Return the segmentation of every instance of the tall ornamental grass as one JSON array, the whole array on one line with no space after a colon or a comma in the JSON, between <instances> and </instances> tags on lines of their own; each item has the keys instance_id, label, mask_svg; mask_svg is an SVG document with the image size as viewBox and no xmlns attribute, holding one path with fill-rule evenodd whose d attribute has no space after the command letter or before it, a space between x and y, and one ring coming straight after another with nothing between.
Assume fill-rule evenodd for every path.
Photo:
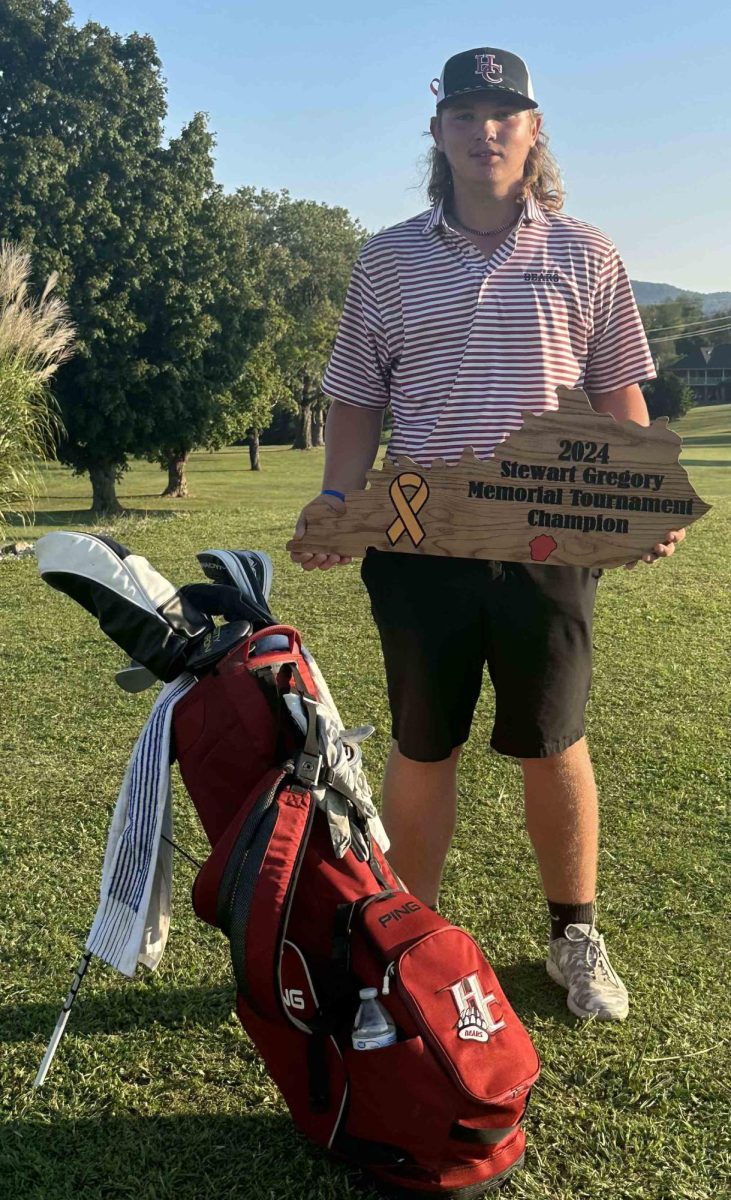
<instances>
[{"instance_id":1,"label":"tall ornamental grass","mask_svg":"<svg viewBox=\"0 0 731 1200\"><path fill-rule=\"evenodd\" d=\"M31 508L42 486L37 463L52 456L62 428L57 408L50 391L49 380L60 364L70 356L75 334L65 302L51 294L56 282L55 272L49 279L39 300L34 300L29 293L31 256L12 243L2 242L0 246L0 528L5 525L10 512Z\"/></svg>"}]
</instances>

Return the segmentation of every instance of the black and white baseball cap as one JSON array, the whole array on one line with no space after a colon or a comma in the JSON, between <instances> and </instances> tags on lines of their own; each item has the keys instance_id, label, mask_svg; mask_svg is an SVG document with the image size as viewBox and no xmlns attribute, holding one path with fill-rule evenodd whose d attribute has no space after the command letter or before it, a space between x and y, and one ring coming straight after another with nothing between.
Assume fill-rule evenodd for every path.
<instances>
[{"instance_id":1,"label":"black and white baseball cap","mask_svg":"<svg viewBox=\"0 0 731 1200\"><path fill-rule=\"evenodd\" d=\"M432 81L431 89L436 98L437 110L447 102L459 96L481 93L520 100L522 107L538 108L527 64L517 55L495 47L480 47L455 54L446 62L440 78Z\"/></svg>"}]
</instances>

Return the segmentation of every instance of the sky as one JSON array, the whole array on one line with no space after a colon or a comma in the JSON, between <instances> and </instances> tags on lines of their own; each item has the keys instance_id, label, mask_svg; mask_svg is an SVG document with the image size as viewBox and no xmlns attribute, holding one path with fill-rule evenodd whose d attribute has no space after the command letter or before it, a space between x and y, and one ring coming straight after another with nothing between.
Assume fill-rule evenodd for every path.
<instances>
[{"instance_id":1,"label":"sky","mask_svg":"<svg viewBox=\"0 0 731 1200\"><path fill-rule=\"evenodd\" d=\"M691 5L687 0L615 0L614 4L522 2L496 15L487 4L372 0L352 6L330 0L226 3L206 0L70 0L77 24L94 19L119 33L144 32L154 37L168 89L167 136L174 136L196 111L205 111L217 139L217 178L228 191L244 185L289 191L293 196L344 206L371 232L428 208L422 185L428 126L434 103L429 84L452 54L486 44L515 52L527 61L549 138L566 186L565 211L604 230L617 245L633 279L667 283L701 292L731 290L731 70L731 6L724 0Z\"/></svg>"}]
</instances>

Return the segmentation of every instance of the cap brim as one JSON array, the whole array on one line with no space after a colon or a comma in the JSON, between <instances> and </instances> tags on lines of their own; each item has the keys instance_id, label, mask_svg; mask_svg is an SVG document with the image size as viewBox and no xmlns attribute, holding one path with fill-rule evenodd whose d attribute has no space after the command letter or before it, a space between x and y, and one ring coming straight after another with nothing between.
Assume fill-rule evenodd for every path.
<instances>
[{"instance_id":1,"label":"cap brim","mask_svg":"<svg viewBox=\"0 0 731 1200\"><path fill-rule=\"evenodd\" d=\"M476 96L503 97L512 101L522 109L535 109L539 107L539 103L511 89L483 84L483 85L454 92L437 103L436 107L439 110L468 96Z\"/></svg>"}]
</instances>

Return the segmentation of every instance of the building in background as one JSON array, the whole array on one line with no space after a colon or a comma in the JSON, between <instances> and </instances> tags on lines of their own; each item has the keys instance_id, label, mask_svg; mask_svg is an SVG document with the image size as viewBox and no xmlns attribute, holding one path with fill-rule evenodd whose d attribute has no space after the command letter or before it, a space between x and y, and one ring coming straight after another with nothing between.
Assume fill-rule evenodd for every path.
<instances>
[{"instance_id":1,"label":"building in background","mask_svg":"<svg viewBox=\"0 0 731 1200\"><path fill-rule=\"evenodd\" d=\"M668 365L667 369L675 374L693 390L696 402L703 405L731 403L731 342L719 344L709 348L695 348L674 363Z\"/></svg>"}]
</instances>

